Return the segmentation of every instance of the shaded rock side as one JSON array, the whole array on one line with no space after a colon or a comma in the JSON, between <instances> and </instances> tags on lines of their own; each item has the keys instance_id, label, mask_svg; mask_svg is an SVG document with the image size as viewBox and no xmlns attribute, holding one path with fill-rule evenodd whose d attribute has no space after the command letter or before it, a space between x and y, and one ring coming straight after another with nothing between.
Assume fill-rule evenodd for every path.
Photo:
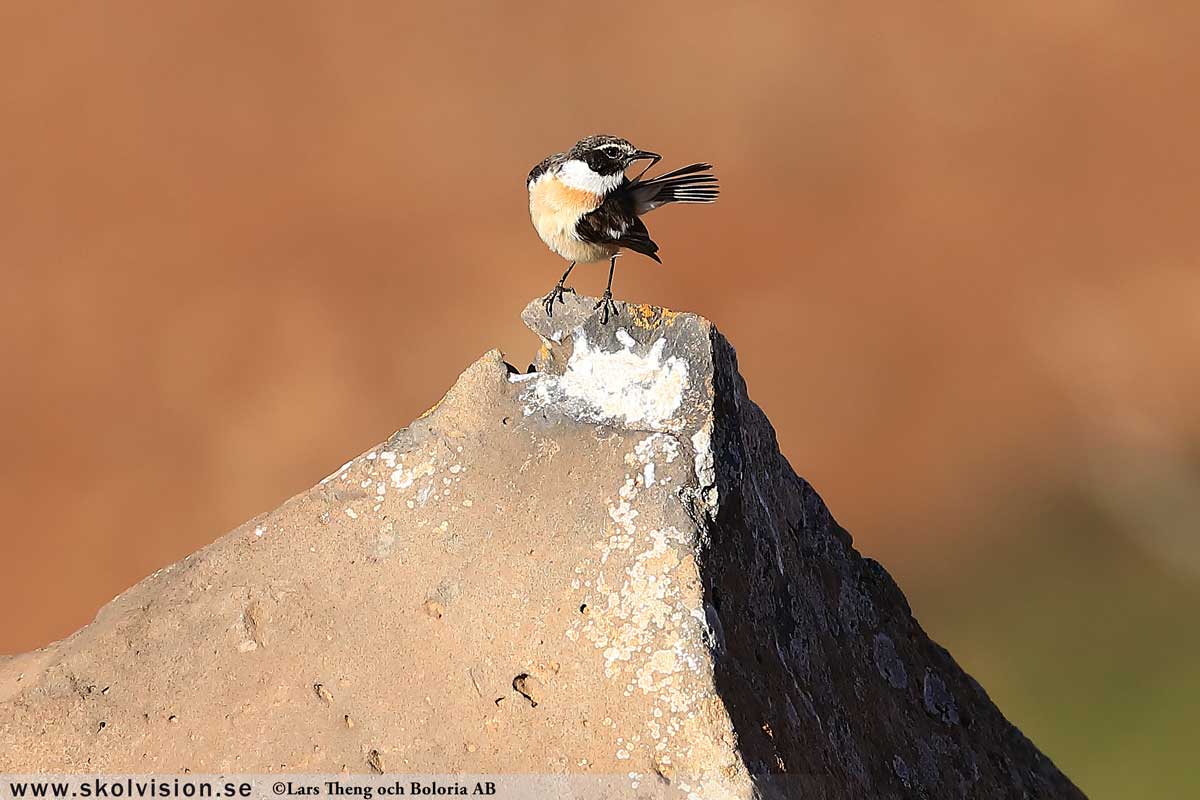
<instances>
[{"instance_id":1,"label":"shaded rock side","mask_svg":"<svg viewBox=\"0 0 1200 800\"><path fill-rule=\"evenodd\" d=\"M534 372L520 374L491 351L466 370L441 402L421 418L302 494L139 583L103 608L94 622L65 641L0 662L0 771L225 772L570 773L615 776L632 797L1082 797L1078 790L994 707L981 687L920 629L899 589L880 565L857 554L816 493L780 456L772 426L747 396L731 345L703 317L629 305L607 327L599 324L590 299L569 297L550 319L534 302L523 317L543 341Z\"/></svg>"}]
</instances>

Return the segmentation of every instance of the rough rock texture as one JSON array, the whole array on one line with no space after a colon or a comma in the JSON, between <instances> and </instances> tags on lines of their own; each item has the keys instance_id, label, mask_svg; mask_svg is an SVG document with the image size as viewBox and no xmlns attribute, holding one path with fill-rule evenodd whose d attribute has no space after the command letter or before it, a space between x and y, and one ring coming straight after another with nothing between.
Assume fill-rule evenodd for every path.
<instances>
[{"instance_id":1,"label":"rough rock texture","mask_svg":"<svg viewBox=\"0 0 1200 800\"><path fill-rule=\"evenodd\" d=\"M984 692L916 623L899 589L880 565L857 554L820 499L779 454L772 427L747 395L732 348L707 320L651 307L625 307L615 322L601 327L587 298L569 298L551 320L533 303L523 316L544 341L534 373L520 374L491 351L466 370L436 408L310 490L141 582L106 606L91 625L47 649L0 661L0 771L64 771L576 773L619 775L632 794L649 790L699 798L796 797L1081 797L1080 792L1001 715Z\"/></svg>"}]
</instances>

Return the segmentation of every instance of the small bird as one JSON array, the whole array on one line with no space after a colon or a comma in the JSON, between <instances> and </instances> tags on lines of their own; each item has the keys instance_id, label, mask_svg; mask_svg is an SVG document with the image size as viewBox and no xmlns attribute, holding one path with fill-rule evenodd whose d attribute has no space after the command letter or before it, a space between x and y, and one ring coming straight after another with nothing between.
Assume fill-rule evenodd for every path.
<instances>
[{"instance_id":1,"label":"small bird","mask_svg":"<svg viewBox=\"0 0 1200 800\"><path fill-rule=\"evenodd\" d=\"M616 260L622 248L643 254L660 263L657 244L653 241L640 217L653 209L671 203L712 203L718 196L718 185L710 163L695 163L647 180L641 177L662 158L659 154L638 149L625 139L609 135L591 135L580 140L566 152L549 156L532 169L527 180L531 219L541 239L553 251L571 263L564 274L542 303L548 315L552 317L555 300L563 304L563 293L575 291L564 284L576 264L610 260L608 285L595 308L602 309L602 324L608 322L610 312L618 313L611 291ZM644 159L650 162L633 180L624 173L633 164Z\"/></svg>"}]
</instances>

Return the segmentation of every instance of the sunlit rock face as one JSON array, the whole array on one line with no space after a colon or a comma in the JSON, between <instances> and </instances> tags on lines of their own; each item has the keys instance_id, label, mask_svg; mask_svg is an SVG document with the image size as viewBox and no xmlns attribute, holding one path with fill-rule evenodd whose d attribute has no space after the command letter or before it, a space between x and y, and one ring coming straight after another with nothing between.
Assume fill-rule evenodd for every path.
<instances>
[{"instance_id":1,"label":"sunlit rock face","mask_svg":"<svg viewBox=\"0 0 1200 800\"><path fill-rule=\"evenodd\" d=\"M93 624L52 647L0 663L0 771L531 773L594 778L606 797L1077 797L1082 795L993 706L982 689L924 634L886 570L857 554L816 493L779 454L773 428L747 395L733 349L709 321L694 315L632 305L602 326L590 299L569 297L550 319L535 302L523 317L543 343L532 372L518 372L494 350L469 367L432 411L292 499L138 584L108 605ZM303 436L321 435L315 419Z\"/></svg>"}]
</instances>

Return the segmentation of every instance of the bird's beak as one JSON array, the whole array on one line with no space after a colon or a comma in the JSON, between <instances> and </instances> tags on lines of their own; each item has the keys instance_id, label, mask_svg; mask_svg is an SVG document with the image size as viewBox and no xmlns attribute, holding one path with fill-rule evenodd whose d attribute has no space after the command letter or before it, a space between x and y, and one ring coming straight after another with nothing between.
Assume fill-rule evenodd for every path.
<instances>
[{"instance_id":1,"label":"bird's beak","mask_svg":"<svg viewBox=\"0 0 1200 800\"><path fill-rule=\"evenodd\" d=\"M634 182L638 180L652 167L661 160L662 156L654 152L640 150L636 150L631 158L631 162L641 160L648 160L650 163L646 165L638 175L634 178Z\"/></svg>"}]
</instances>

